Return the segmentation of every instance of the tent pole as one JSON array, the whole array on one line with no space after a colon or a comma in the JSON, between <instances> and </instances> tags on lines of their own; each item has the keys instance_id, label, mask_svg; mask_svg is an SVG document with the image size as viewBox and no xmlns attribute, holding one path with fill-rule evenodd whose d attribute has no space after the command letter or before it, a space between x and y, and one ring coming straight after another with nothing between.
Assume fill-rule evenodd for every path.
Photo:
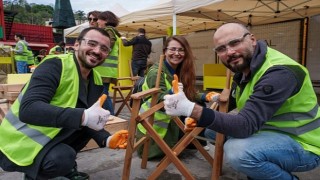
<instances>
[{"instance_id":1,"label":"tent pole","mask_svg":"<svg viewBox=\"0 0 320 180\"><path fill-rule=\"evenodd\" d=\"M176 35L176 15L174 12L173 17L173 21L172 24L173 22L172 28L173 26L173 31L172 35Z\"/></svg>"}]
</instances>

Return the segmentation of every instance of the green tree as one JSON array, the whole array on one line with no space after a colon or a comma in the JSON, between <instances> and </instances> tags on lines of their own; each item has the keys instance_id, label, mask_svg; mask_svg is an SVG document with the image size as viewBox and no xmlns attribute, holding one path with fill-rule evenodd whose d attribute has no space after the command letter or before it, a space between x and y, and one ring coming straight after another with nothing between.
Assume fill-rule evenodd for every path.
<instances>
[{"instance_id":1,"label":"green tree","mask_svg":"<svg viewBox=\"0 0 320 180\"><path fill-rule=\"evenodd\" d=\"M75 17L75 19L79 21L80 25L82 22L82 21L86 19L86 13L84 11L80 10L79 10L74 13Z\"/></svg>"},{"instance_id":2,"label":"green tree","mask_svg":"<svg viewBox=\"0 0 320 180\"><path fill-rule=\"evenodd\" d=\"M51 5L36 4L34 3L28 4L26 0L6 0L2 3L4 4L4 8L5 10L17 12L17 14L14 19L14 22L41 25L45 25L45 21L52 19L54 10L53 6Z\"/></svg>"}]
</instances>

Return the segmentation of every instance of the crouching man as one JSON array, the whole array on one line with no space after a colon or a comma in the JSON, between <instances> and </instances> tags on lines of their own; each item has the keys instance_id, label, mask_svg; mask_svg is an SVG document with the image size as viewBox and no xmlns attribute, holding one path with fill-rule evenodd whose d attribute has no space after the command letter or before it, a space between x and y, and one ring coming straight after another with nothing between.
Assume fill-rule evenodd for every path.
<instances>
[{"instance_id":1,"label":"crouching man","mask_svg":"<svg viewBox=\"0 0 320 180\"><path fill-rule=\"evenodd\" d=\"M8 171L16 171L25 173L27 179L48 179L60 176L72 179L88 179L88 174L77 172L76 159L76 155L88 142L92 137L100 147L119 148L126 148L127 130L122 130L112 135L104 130L103 128L109 117L110 112L101 108L102 98L99 99L102 93L103 89L101 77L93 68L103 63L110 51L110 40L108 35L104 30L96 28L87 28L81 32L75 44L75 53L53 56L47 59L43 60L34 72L30 80L26 85L4 118L0 126L0 165L3 170Z\"/></svg>"}]
</instances>

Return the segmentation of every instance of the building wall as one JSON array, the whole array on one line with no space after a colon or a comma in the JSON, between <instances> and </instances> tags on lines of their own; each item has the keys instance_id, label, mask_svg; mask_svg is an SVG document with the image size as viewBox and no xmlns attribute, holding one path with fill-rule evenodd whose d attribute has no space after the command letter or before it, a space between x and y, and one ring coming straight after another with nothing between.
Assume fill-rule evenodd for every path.
<instances>
[{"instance_id":1,"label":"building wall","mask_svg":"<svg viewBox=\"0 0 320 180\"><path fill-rule=\"evenodd\" d=\"M266 40L269 46L287 55L294 60L301 63L302 32L302 20L270 24L250 27L250 31L260 40ZM209 31L197 32L186 35L186 37L192 48L194 55L196 58L195 63L197 76L203 76L203 64L210 64L219 63L215 53L212 49L213 49L213 42L212 38L214 33L213 29ZM310 25L308 33L308 37L306 66L309 70L311 75L312 80L320 80L320 33L320 14L319 16L310 17ZM162 39L152 41L153 45L153 51L152 56L153 61L157 62L159 60L159 56L162 52Z\"/></svg>"},{"instance_id":2,"label":"building wall","mask_svg":"<svg viewBox=\"0 0 320 180\"><path fill-rule=\"evenodd\" d=\"M316 16L314 16L309 19L308 39L307 55L306 66L308 69L310 73L311 79L314 81L320 81L320 15Z\"/></svg>"}]
</instances>

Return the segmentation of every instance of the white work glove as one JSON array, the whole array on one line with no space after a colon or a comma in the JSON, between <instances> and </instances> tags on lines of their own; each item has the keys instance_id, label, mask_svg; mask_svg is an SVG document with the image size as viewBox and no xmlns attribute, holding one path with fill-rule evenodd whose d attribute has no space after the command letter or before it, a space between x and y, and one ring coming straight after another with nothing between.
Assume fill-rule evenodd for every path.
<instances>
[{"instance_id":1,"label":"white work glove","mask_svg":"<svg viewBox=\"0 0 320 180\"><path fill-rule=\"evenodd\" d=\"M189 117L190 116L195 105L196 104L188 100L181 88L179 86L179 93L170 95L165 95L164 98L164 107L166 111L166 114L173 116L185 116Z\"/></svg>"},{"instance_id":2,"label":"white work glove","mask_svg":"<svg viewBox=\"0 0 320 180\"><path fill-rule=\"evenodd\" d=\"M94 104L90 107L91 108L85 110L84 113L84 119L82 123L82 126L87 126L92 129L96 130L100 130L103 129L108 119L109 119L110 113L108 110L103 109L100 105L100 101L98 101Z\"/></svg>"}]
</instances>

